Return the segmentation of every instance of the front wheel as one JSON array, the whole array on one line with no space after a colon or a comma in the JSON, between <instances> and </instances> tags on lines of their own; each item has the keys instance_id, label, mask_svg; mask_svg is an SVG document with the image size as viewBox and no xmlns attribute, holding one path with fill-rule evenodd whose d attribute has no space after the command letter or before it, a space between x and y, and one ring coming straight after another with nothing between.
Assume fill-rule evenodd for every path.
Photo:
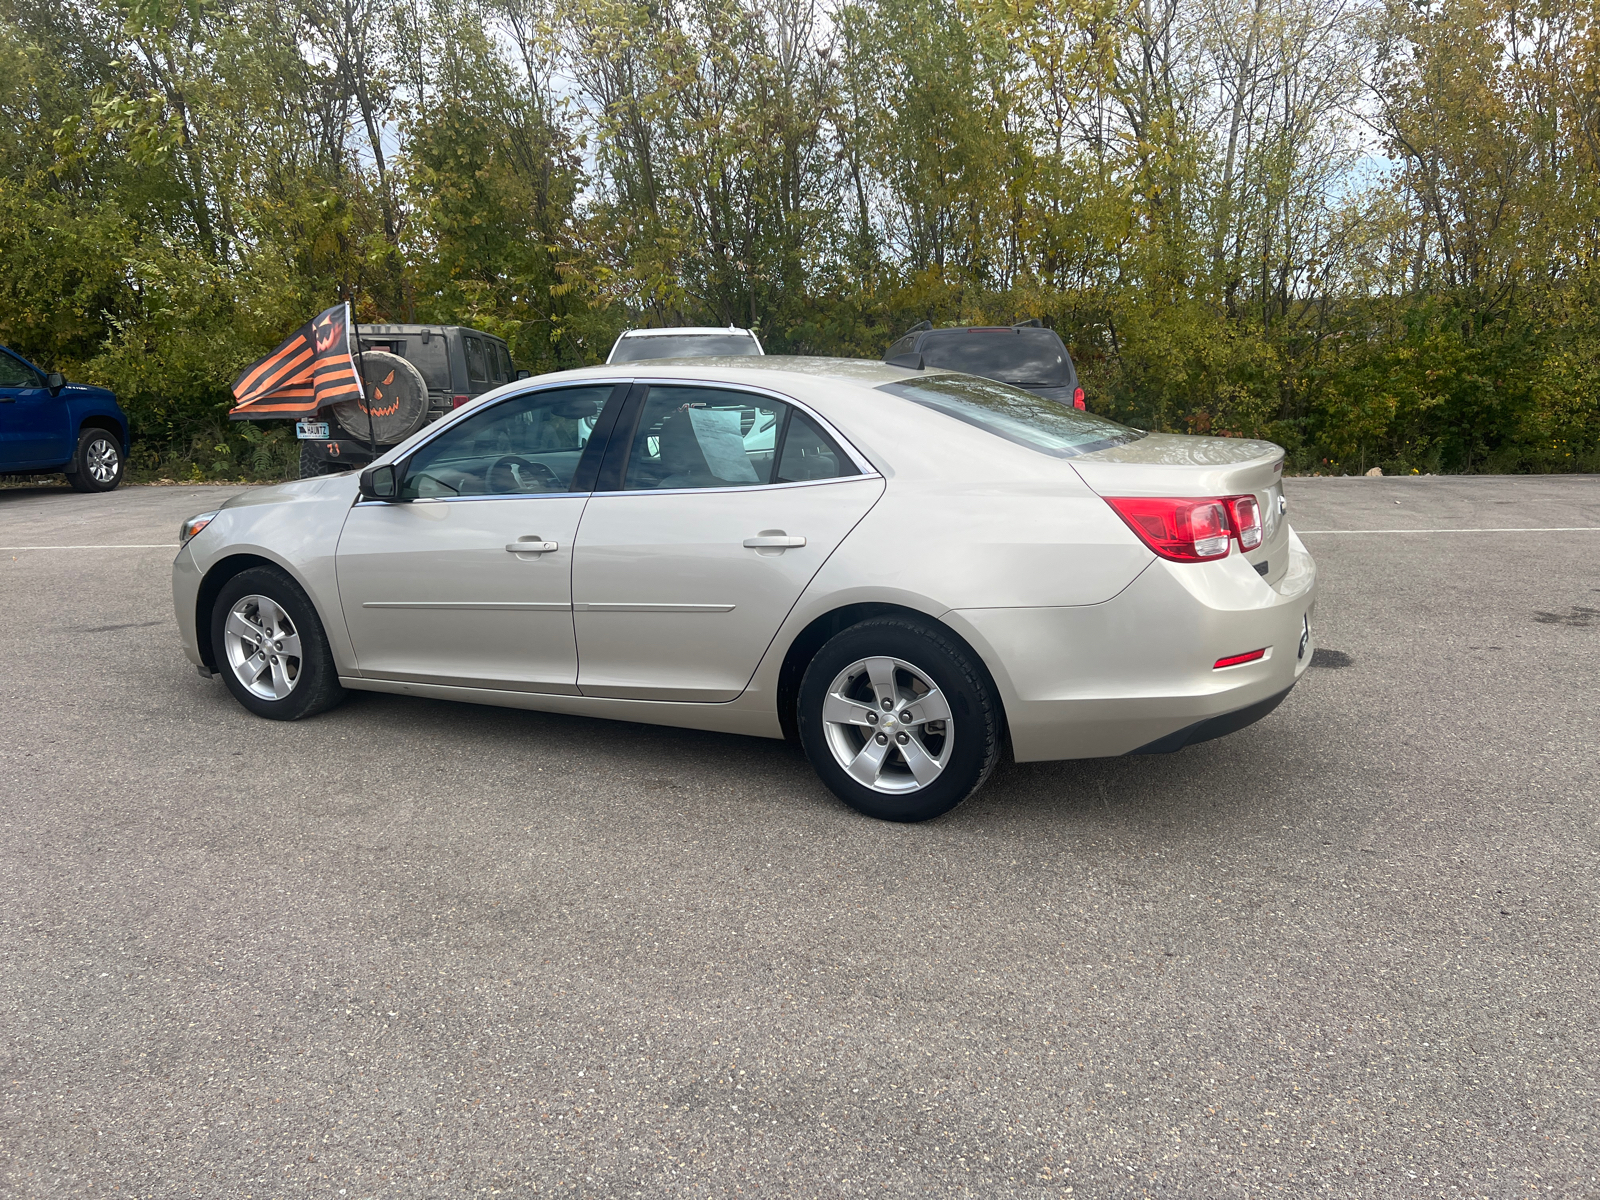
<instances>
[{"instance_id":1,"label":"front wheel","mask_svg":"<svg viewBox=\"0 0 1600 1200\"><path fill-rule=\"evenodd\" d=\"M107 492L116 488L122 479L124 468L119 439L114 435L98 428L82 431L72 464L73 470L65 475L71 487L78 492Z\"/></svg>"},{"instance_id":2,"label":"front wheel","mask_svg":"<svg viewBox=\"0 0 1600 1200\"><path fill-rule=\"evenodd\" d=\"M987 675L970 651L946 631L908 618L888 617L869 620L840 632L822 647L805 672L799 692L798 721L801 742L818 776L841 800L863 814L885 820L909 822L928 820L951 810L982 786L998 760L1002 737L1000 708Z\"/></svg>"},{"instance_id":3,"label":"front wheel","mask_svg":"<svg viewBox=\"0 0 1600 1200\"><path fill-rule=\"evenodd\" d=\"M257 715L278 720L295 720L320 713L342 701L344 695L323 627L308 596L287 574L273 567L255 567L234 576L222 587L212 609L211 629L214 660L229 690L242 705Z\"/></svg>"}]
</instances>

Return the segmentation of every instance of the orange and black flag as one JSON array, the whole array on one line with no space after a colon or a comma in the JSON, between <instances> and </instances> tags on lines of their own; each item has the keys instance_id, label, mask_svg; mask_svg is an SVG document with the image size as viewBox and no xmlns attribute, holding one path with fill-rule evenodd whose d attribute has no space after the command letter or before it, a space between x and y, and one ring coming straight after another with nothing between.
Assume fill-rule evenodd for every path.
<instances>
[{"instance_id":1,"label":"orange and black flag","mask_svg":"<svg viewBox=\"0 0 1600 1200\"><path fill-rule=\"evenodd\" d=\"M364 397L361 380L354 363L351 346L349 307L347 303L331 307L295 332L272 353L245 370L231 388L237 405L228 414L234 420L312 416L323 406Z\"/></svg>"}]
</instances>

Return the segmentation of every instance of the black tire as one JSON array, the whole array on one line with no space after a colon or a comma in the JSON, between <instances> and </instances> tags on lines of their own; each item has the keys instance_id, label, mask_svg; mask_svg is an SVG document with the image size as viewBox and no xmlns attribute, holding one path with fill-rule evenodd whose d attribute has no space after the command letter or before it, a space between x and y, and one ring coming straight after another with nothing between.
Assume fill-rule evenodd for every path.
<instances>
[{"instance_id":1,"label":"black tire","mask_svg":"<svg viewBox=\"0 0 1600 1200\"><path fill-rule=\"evenodd\" d=\"M123 478L124 464L120 440L117 434L96 428L82 430L72 463L72 469L66 473L67 481L74 490L87 493L107 492L116 488Z\"/></svg>"},{"instance_id":2,"label":"black tire","mask_svg":"<svg viewBox=\"0 0 1600 1200\"><path fill-rule=\"evenodd\" d=\"M301 440L300 447L300 460L299 477L303 479L317 477L328 473L326 462L312 451L310 443Z\"/></svg>"},{"instance_id":3,"label":"black tire","mask_svg":"<svg viewBox=\"0 0 1600 1200\"><path fill-rule=\"evenodd\" d=\"M331 407L332 418L350 438L362 441L374 436L380 445L392 445L404 440L427 422L430 402L427 385L419 369L403 357L384 351L367 351L361 356L360 365L366 393L366 399L344 401Z\"/></svg>"},{"instance_id":4,"label":"black tire","mask_svg":"<svg viewBox=\"0 0 1600 1200\"><path fill-rule=\"evenodd\" d=\"M214 661L229 690L244 707L259 716L277 720L296 720L323 712L341 702L347 693L341 686L323 627L309 598L294 580L276 567L253 567L235 576L223 586L213 606L210 623ZM228 618L235 605L251 596L272 600L287 616L293 635L298 636L301 653L293 664L287 654L280 659L285 676L293 681L286 694L276 699L253 693L240 676L240 669L250 673L248 666L236 670L224 635ZM275 677L274 669L266 663L262 668L267 680ZM254 610L260 616L259 604Z\"/></svg>"},{"instance_id":5,"label":"black tire","mask_svg":"<svg viewBox=\"0 0 1600 1200\"><path fill-rule=\"evenodd\" d=\"M975 655L946 630L908 617L873 618L844 630L828 641L807 666L799 690L797 720L801 744L821 780L845 803L865 815L889 821L915 822L927 820L952 810L984 784L1001 754L1004 720L992 682ZM854 779L835 755L822 710L835 679L853 665L870 658L892 658L909 665L944 693L951 717L944 726L952 740L947 761L936 778L913 791L887 792ZM935 724L905 732L919 738L919 746L941 746ZM909 766L891 744L886 766L901 769L900 784L909 783ZM864 747L869 735L853 728L838 731L839 738L856 737ZM896 673L896 682L913 678L907 673Z\"/></svg>"}]
</instances>

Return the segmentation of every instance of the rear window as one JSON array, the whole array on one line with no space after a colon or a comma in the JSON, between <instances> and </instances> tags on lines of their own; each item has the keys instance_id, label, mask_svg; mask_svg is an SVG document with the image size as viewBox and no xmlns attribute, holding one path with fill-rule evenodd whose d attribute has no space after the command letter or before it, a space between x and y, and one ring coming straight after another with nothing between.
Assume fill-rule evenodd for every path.
<instances>
[{"instance_id":1,"label":"rear window","mask_svg":"<svg viewBox=\"0 0 1600 1200\"><path fill-rule=\"evenodd\" d=\"M755 356L761 354L755 340L745 333L717 333L623 337L617 344L609 360L614 363L666 358L692 358L722 356Z\"/></svg>"},{"instance_id":2,"label":"rear window","mask_svg":"<svg viewBox=\"0 0 1600 1200\"><path fill-rule=\"evenodd\" d=\"M1070 363L1061 339L1051 330L1032 328L1013 329L937 330L925 335L919 348L925 365L970 373L1025 386L1064 387L1072 381Z\"/></svg>"},{"instance_id":3,"label":"rear window","mask_svg":"<svg viewBox=\"0 0 1600 1200\"><path fill-rule=\"evenodd\" d=\"M881 385L878 390L902 397L1015 443L1055 457L1070 457L1129 442L1145 436L1142 432L998 381L968 376L935 376L923 379Z\"/></svg>"}]
</instances>

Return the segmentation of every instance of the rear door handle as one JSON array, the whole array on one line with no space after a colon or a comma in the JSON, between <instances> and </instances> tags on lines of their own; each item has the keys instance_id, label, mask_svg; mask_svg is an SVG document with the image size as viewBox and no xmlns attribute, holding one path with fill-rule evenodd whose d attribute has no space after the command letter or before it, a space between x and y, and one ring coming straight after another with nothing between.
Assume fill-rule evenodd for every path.
<instances>
[{"instance_id":1,"label":"rear door handle","mask_svg":"<svg viewBox=\"0 0 1600 1200\"><path fill-rule=\"evenodd\" d=\"M524 540L505 545L505 551L517 554L539 554L556 551L559 547L559 543L552 541Z\"/></svg>"},{"instance_id":2,"label":"rear door handle","mask_svg":"<svg viewBox=\"0 0 1600 1200\"><path fill-rule=\"evenodd\" d=\"M803 547L807 544L805 536L783 536L763 535L744 539L742 544L746 548L758 549L767 548L796 548Z\"/></svg>"}]
</instances>

